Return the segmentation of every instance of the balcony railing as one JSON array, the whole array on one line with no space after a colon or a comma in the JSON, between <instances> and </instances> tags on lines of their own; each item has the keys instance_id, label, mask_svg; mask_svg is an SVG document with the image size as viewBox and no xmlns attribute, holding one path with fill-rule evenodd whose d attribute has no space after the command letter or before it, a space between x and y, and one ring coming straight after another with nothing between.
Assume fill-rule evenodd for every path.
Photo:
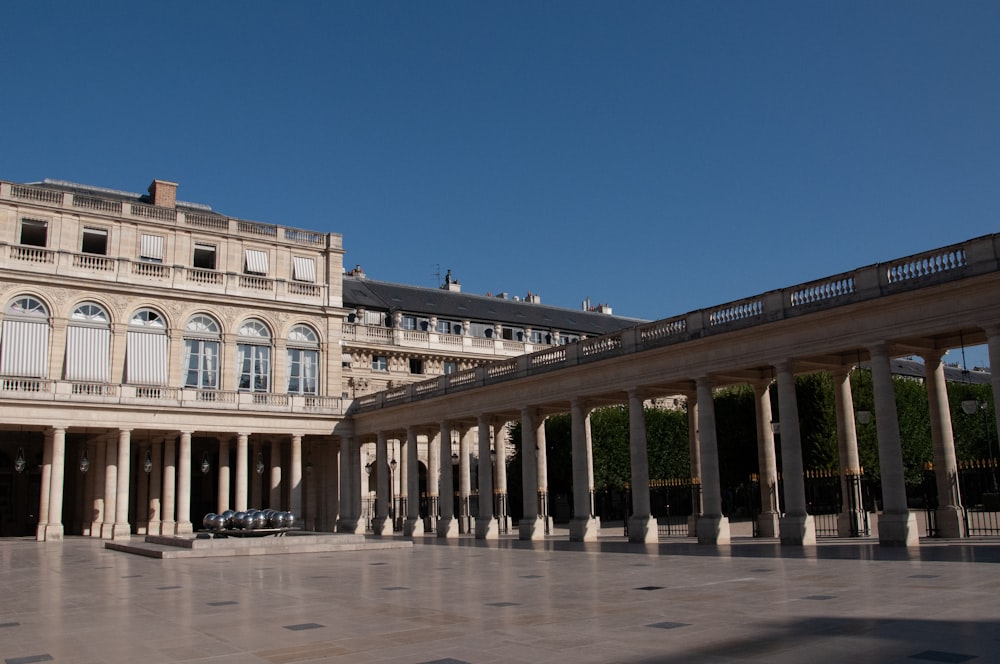
<instances>
[{"instance_id":1,"label":"balcony railing","mask_svg":"<svg viewBox=\"0 0 1000 664\"><path fill-rule=\"evenodd\" d=\"M163 386L144 386L62 381L37 378L0 377L0 399L26 400L115 405L153 405L162 409L210 409L226 411L275 412L329 415L343 415L350 400L337 397L189 389Z\"/></svg>"},{"instance_id":2,"label":"balcony railing","mask_svg":"<svg viewBox=\"0 0 1000 664\"><path fill-rule=\"evenodd\" d=\"M666 319L643 324L614 333L524 355L513 360L492 362L473 369L369 395L355 401L351 411L361 412L438 396L457 390L483 386L625 354L639 352L738 329L748 328L820 310L830 309L971 277L1000 271L1000 233L889 262L862 267L850 272ZM474 346L490 340L474 339Z\"/></svg>"}]
</instances>

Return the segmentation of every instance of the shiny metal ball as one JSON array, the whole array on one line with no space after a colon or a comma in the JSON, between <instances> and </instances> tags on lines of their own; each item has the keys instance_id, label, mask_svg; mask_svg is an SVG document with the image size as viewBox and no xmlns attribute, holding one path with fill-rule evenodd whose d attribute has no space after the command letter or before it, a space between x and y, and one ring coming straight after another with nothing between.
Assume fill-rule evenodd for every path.
<instances>
[{"instance_id":1,"label":"shiny metal ball","mask_svg":"<svg viewBox=\"0 0 1000 664\"><path fill-rule=\"evenodd\" d=\"M210 512L203 517L202 525L207 529L212 529L212 525L217 515Z\"/></svg>"},{"instance_id":2,"label":"shiny metal ball","mask_svg":"<svg viewBox=\"0 0 1000 664\"><path fill-rule=\"evenodd\" d=\"M227 524L227 519L221 515L215 515L209 528L214 531L222 531L227 529L226 522Z\"/></svg>"},{"instance_id":3,"label":"shiny metal ball","mask_svg":"<svg viewBox=\"0 0 1000 664\"><path fill-rule=\"evenodd\" d=\"M264 513L260 512L255 512L251 517L252 523L254 529L262 529L267 527L268 523L267 517Z\"/></svg>"},{"instance_id":4,"label":"shiny metal ball","mask_svg":"<svg viewBox=\"0 0 1000 664\"><path fill-rule=\"evenodd\" d=\"M235 527L234 525L233 518L235 516L235 512L231 510L226 510L219 515L224 518L224 529L231 529Z\"/></svg>"},{"instance_id":5,"label":"shiny metal ball","mask_svg":"<svg viewBox=\"0 0 1000 664\"><path fill-rule=\"evenodd\" d=\"M246 529L247 513L242 511L237 511L239 512L235 512L232 518L232 527L235 529Z\"/></svg>"}]
</instances>

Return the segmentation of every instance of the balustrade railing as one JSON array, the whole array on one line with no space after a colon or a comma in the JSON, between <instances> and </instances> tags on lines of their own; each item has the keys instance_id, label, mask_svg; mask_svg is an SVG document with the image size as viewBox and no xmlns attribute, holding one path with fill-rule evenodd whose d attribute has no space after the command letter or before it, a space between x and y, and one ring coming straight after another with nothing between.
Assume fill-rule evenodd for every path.
<instances>
[{"instance_id":1,"label":"balustrade railing","mask_svg":"<svg viewBox=\"0 0 1000 664\"><path fill-rule=\"evenodd\" d=\"M682 342L688 339L773 322L802 313L829 309L967 277L1000 271L1000 235L989 235L962 243L885 263L860 268L853 271L671 318L642 324L628 330L582 340L570 345L544 349L524 356L526 374L574 365L605 354L621 352L632 353ZM483 366L482 385L505 380L521 365L500 364ZM464 387L478 382L477 374L469 372L447 376L446 387ZM381 402L376 398L355 404L357 412L377 408ZM436 394L434 389L415 389L410 392L411 398L427 398ZM493 340L475 338L472 345L486 347Z\"/></svg>"}]
</instances>

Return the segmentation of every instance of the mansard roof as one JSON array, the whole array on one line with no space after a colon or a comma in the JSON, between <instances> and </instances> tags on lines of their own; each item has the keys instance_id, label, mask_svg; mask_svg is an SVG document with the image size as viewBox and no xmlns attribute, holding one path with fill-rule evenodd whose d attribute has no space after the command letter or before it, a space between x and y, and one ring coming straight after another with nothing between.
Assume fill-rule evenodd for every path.
<instances>
[{"instance_id":1,"label":"mansard roof","mask_svg":"<svg viewBox=\"0 0 1000 664\"><path fill-rule=\"evenodd\" d=\"M643 320L613 316L601 313L555 307L532 302L458 292L442 289L411 286L345 276L343 283L343 302L346 307L406 313L459 321L464 320L493 322L518 327L529 327L535 329L549 329L593 335L606 334L639 324Z\"/></svg>"}]
</instances>

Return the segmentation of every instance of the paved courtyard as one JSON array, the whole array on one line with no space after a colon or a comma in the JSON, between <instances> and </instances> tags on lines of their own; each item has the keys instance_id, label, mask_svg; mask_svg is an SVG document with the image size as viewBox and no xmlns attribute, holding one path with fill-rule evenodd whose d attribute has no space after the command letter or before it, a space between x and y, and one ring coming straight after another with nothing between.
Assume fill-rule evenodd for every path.
<instances>
[{"instance_id":1,"label":"paved courtyard","mask_svg":"<svg viewBox=\"0 0 1000 664\"><path fill-rule=\"evenodd\" d=\"M803 550L742 538L729 547L706 547L681 539L645 547L610 536L590 545L552 539L534 544L509 539L488 543L467 539L443 543L430 536L418 539L413 549L176 560L156 560L105 550L102 542L81 538L42 544L27 539L0 539L0 660L7 664L129 662L287 663L320 661L421 663L556 662L680 663L685 662L851 663L884 662L999 662L1000 653L1000 542L935 542L910 551L839 541Z\"/></svg>"}]
</instances>

